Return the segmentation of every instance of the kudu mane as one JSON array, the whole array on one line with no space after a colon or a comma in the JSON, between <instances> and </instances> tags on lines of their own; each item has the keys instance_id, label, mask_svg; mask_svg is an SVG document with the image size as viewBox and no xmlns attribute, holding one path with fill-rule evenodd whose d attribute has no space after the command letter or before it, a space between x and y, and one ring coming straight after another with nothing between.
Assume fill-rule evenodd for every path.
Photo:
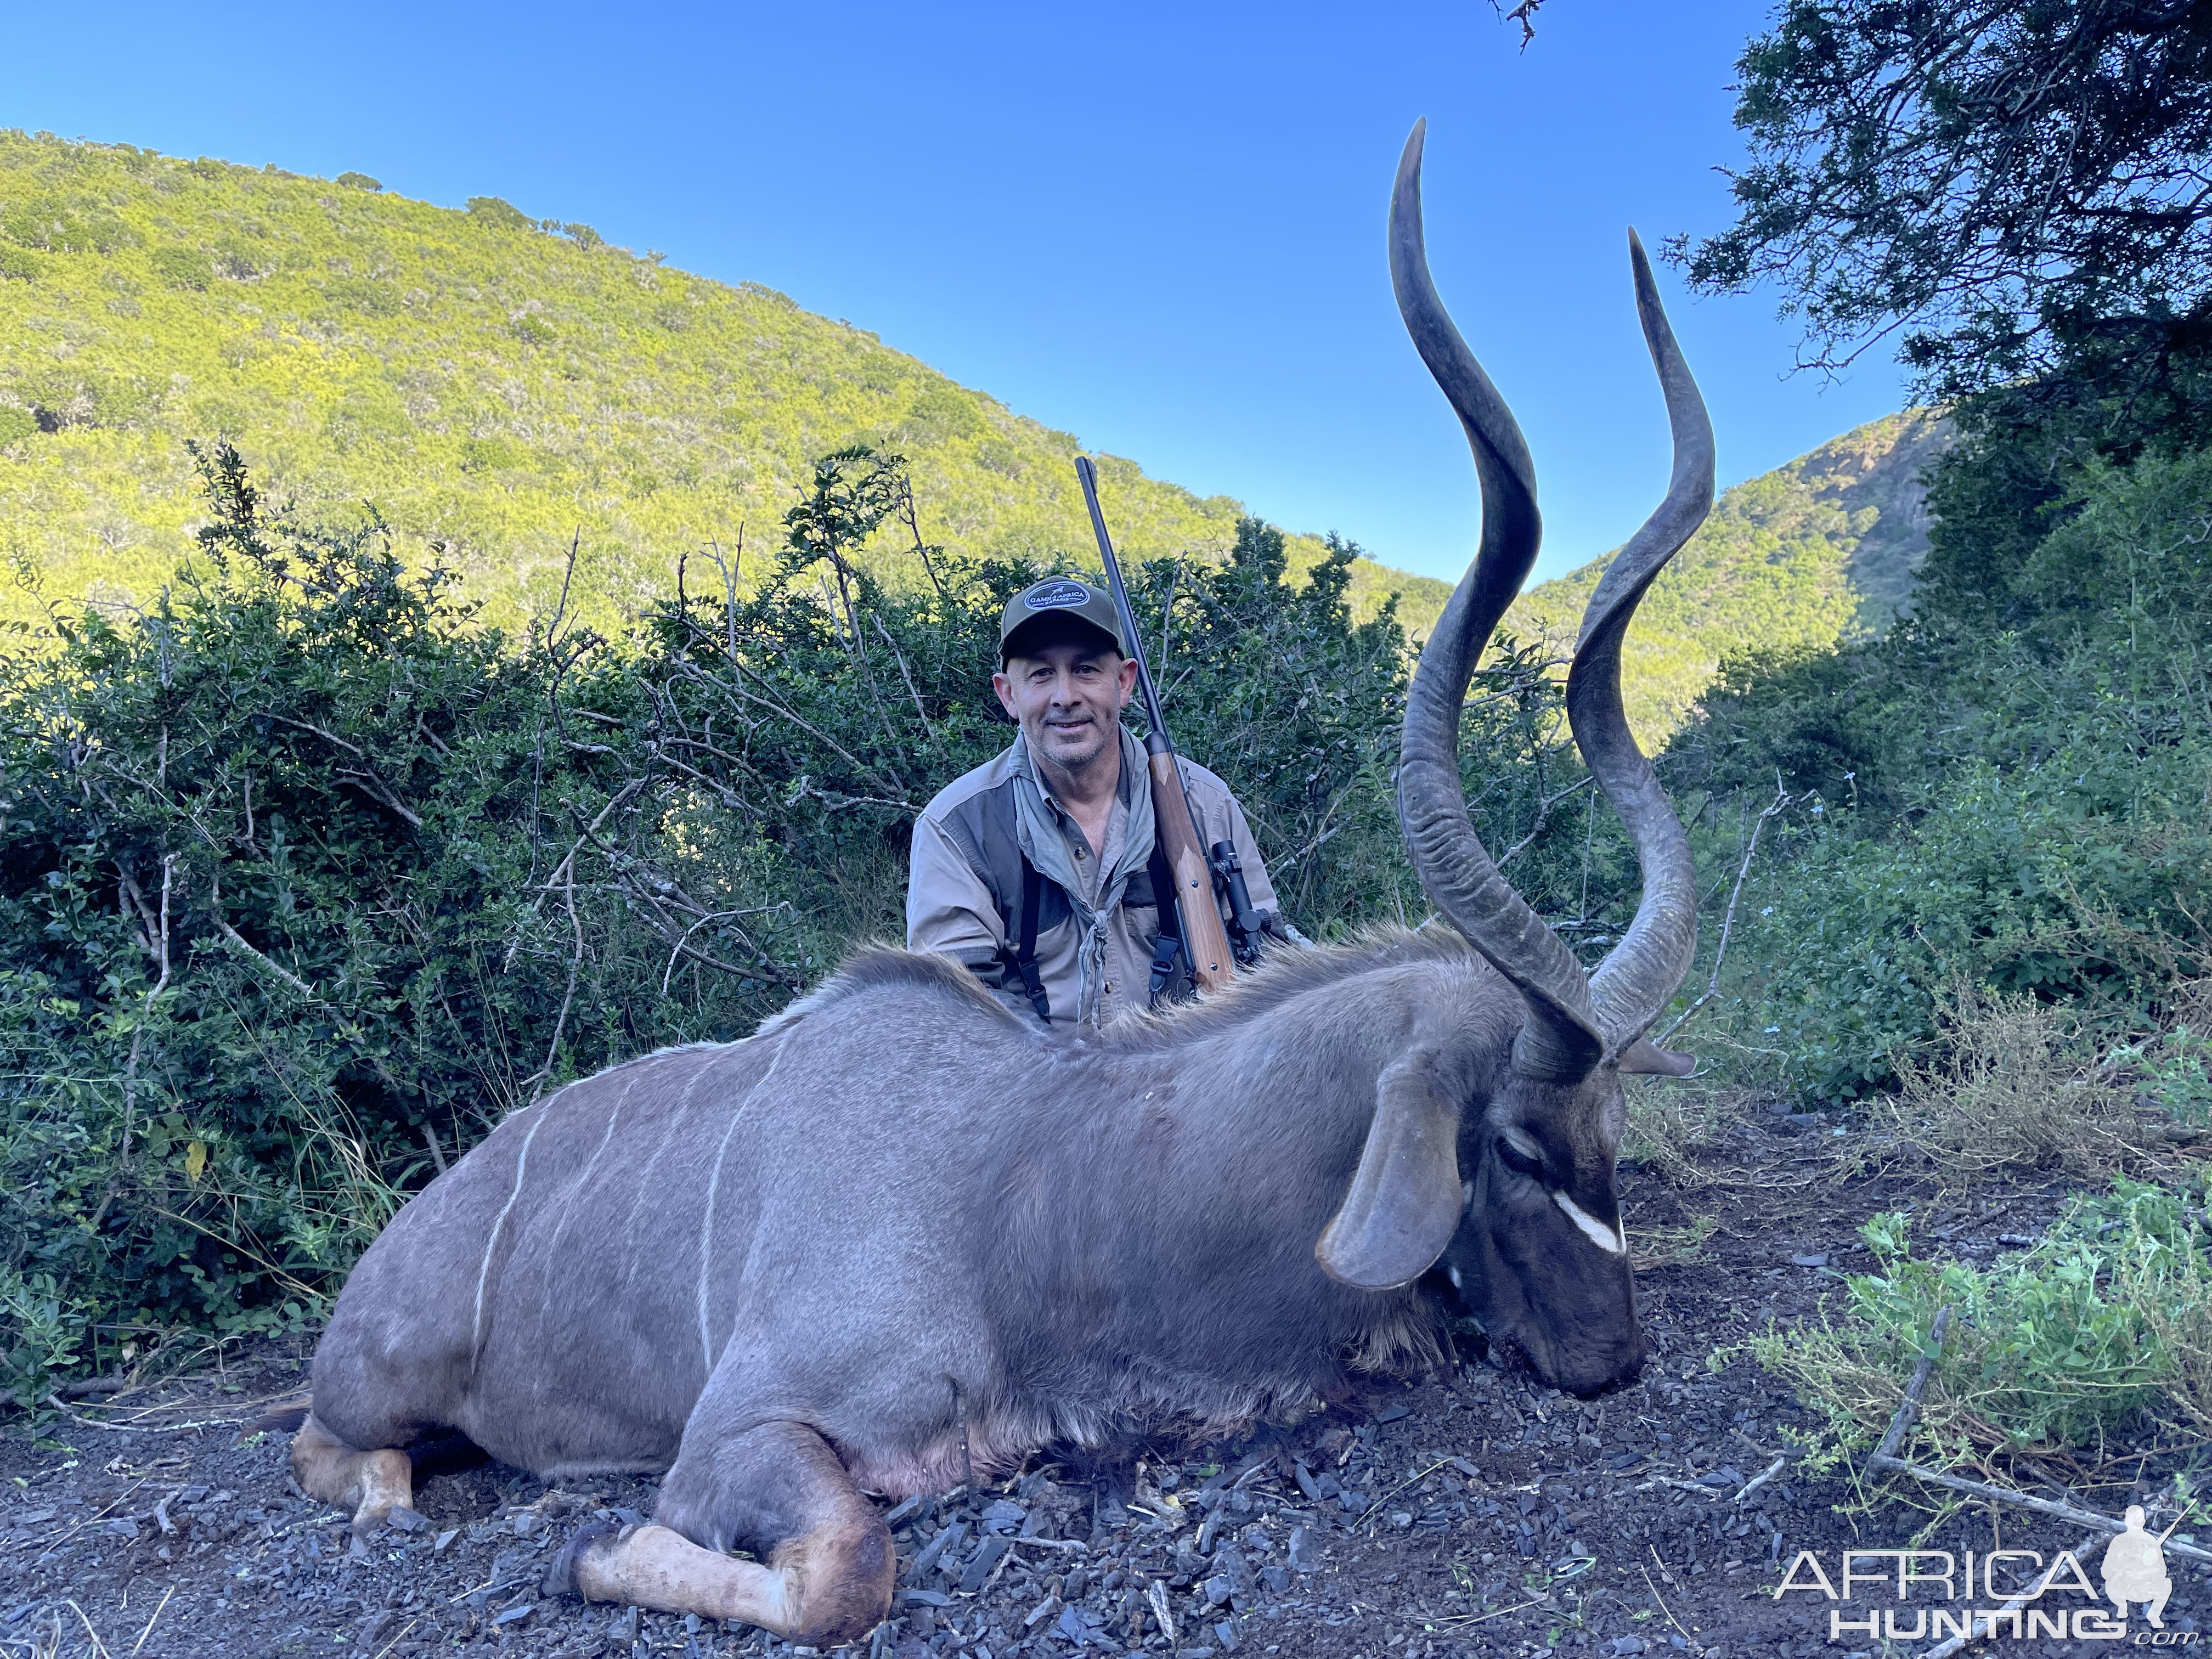
<instances>
[{"instance_id":1,"label":"kudu mane","mask_svg":"<svg viewBox=\"0 0 2212 1659\"><path fill-rule=\"evenodd\" d=\"M1427 963L1480 963L1480 958L1463 938L1443 927L1412 929L1392 924L1375 924L1345 943L1300 950L1276 949L1225 987L1194 1001L1129 1016L1103 1030L1060 1025L1042 1030L1014 1014L957 960L881 944L861 948L811 993L763 1023L757 1034L767 1037L802 1017L872 991L904 987L940 994L956 1005L971 1006L1007 1029L1043 1044L1078 1046L1098 1054L1161 1052L1223 1035L1311 992L1343 985L1377 969Z\"/></svg>"}]
</instances>

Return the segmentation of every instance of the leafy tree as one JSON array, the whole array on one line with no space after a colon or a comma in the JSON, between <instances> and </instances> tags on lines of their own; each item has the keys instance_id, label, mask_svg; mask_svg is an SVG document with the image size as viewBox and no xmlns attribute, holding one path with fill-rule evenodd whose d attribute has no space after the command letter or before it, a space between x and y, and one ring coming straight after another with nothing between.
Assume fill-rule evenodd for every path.
<instances>
[{"instance_id":1,"label":"leafy tree","mask_svg":"<svg viewBox=\"0 0 2212 1659\"><path fill-rule=\"evenodd\" d=\"M1735 177L1737 224L1681 252L1694 283L1712 291L1773 279L1808 318L1808 361L1834 366L1901 328L1904 356L1934 397L1948 399L2060 369L2132 392L2191 397L2212 326L2212 8L2187 0L1978 0L1961 7L1923 0L1788 0L1773 27L1746 50L1736 124L1748 134L1755 163Z\"/></svg>"}]
</instances>

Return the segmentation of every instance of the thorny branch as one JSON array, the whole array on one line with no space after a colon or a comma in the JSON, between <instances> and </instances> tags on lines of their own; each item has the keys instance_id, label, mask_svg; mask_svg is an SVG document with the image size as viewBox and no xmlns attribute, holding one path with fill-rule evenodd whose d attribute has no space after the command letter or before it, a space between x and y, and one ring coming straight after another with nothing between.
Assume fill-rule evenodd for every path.
<instances>
[{"instance_id":1,"label":"thorny branch","mask_svg":"<svg viewBox=\"0 0 2212 1659\"><path fill-rule=\"evenodd\" d=\"M1574 782L1542 798L1539 802L1533 823L1528 833L1495 861L1500 870L1539 839L1547 826L1550 814L1553 808L1595 782L1595 775L1586 774Z\"/></svg>"},{"instance_id":2,"label":"thorny branch","mask_svg":"<svg viewBox=\"0 0 2212 1659\"><path fill-rule=\"evenodd\" d=\"M167 988L171 977L171 903L175 869L181 855L169 853L163 857L158 918L154 915L127 870L120 877L121 888L144 920L151 923L143 941L158 969L157 977L143 994L124 1072L124 1114L115 1171L110 1177L87 1230L95 1236L130 1168L141 1060L146 1032L155 1001Z\"/></svg>"}]
</instances>

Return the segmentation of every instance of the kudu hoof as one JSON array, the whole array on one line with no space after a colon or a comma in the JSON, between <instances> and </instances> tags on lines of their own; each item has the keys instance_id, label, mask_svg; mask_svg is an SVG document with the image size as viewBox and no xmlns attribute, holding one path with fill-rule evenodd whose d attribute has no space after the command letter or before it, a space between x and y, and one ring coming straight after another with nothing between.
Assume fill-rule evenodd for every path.
<instances>
[{"instance_id":1,"label":"kudu hoof","mask_svg":"<svg viewBox=\"0 0 2212 1659\"><path fill-rule=\"evenodd\" d=\"M540 1582L540 1594L546 1595L574 1595L586 1600L576 1579L576 1564L580 1555L592 1546L617 1534L621 1529L617 1523L593 1520L579 1528L548 1565Z\"/></svg>"}]
</instances>

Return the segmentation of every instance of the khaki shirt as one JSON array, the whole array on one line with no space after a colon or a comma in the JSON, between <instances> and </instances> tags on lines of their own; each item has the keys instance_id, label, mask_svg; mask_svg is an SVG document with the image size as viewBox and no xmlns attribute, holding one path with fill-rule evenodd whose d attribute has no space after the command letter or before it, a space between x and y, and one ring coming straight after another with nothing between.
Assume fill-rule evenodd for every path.
<instances>
[{"instance_id":1,"label":"khaki shirt","mask_svg":"<svg viewBox=\"0 0 2212 1659\"><path fill-rule=\"evenodd\" d=\"M1099 893L1103 872L1117 866L1127 842L1133 763L1143 764L1142 750L1125 742L1121 785L1110 812L1103 855L1093 854L1081 829L1037 777L1019 743L948 786L930 802L915 824L907 909L908 948L948 954L963 962L1016 1012L1034 1018L1034 1010L1012 965L1014 955L994 884L1008 880L1006 838L1014 834L1010 787L1018 777L1036 786L1068 849L1087 909ZM1109 915L1095 1015L1101 1025L1150 1006L1151 961L1159 929L1157 905L1125 900ZM1205 768L1178 757L1185 787L1204 845L1230 840L1237 849L1254 911L1273 912L1277 897L1243 811L1224 781ZM1045 878L1036 947L1037 966L1056 1023L1074 1018L1082 1000L1080 949L1085 932L1080 918L1049 878ZM1006 896L1010 912L1018 898Z\"/></svg>"}]
</instances>

